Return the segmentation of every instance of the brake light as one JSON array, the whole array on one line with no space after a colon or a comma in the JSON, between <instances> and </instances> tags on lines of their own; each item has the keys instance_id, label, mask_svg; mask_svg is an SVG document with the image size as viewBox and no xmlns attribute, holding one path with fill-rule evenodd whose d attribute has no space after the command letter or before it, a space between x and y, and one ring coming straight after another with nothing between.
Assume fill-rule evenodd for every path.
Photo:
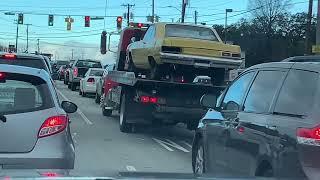
<instances>
[{"instance_id":1,"label":"brake light","mask_svg":"<svg viewBox=\"0 0 320 180\"><path fill-rule=\"evenodd\" d=\"M6 78L6 73L2 72L0 72L0 80L2 80Z\"/></svg>"},{"instance_id":2,"label":"brake light","mask_svg":"<svg viewBox=\"0 0 320 180\"><path fill-rule=\"evenodd\" d=\"M312 145L316 146L320 146L320 126L317 126L313 128L298 128L296 132L297 137L297 141L299 144Z\"/></svg>"},{"instance_id":3,"label":"brake light","mask_svg":"<svg viewBox=\"0 0 320 180\"><path fill-rule=\"evenodd\" d=\"M40 128L38 135L38 138L40 138L53 135L58 133L62 131L66 128L68 121L68 117L65 115L62 115L58 116L54 116L50 117L44 121L44 122Z\"/></svg>"},{"instance_id":4,"label":"brake light","mask_svg":"<svg viewBox=\"0 0 320 180\"><path fill-rule=\"evenodd\" d=\"M140 102L144 103L148 103L157 104L159 99L158 97L144 96L140 96Z\"/></svg>"},{"instance_id":5,"label":"brake light","mask_svg":"<svg viewBox=\"0 0 320 180\"><path fill-rule=\"evenodd\" d=\"M78 75L78 68L76 66L73 70L73 74L76 78Z\"/></svg>"},{"instance_id":6,"label":"brake light","mask_svg":"<svg viewBox=\"0 0 320 180\"><path fill-rule=\"evenodd\" d=\"M44 172L40 174L43 176L48 177L60 177L61 175L55 172Z\"/></svg>"},{"instance_id":7,"label":"brake light","mask_svg":"<svg viewBox=\"0 0 320 180\"><path fill-rule=\"evenodd\" d=\"M141 28L143 27L143 24L142 23L138 23L138 27Z\"/></svg>"},{"instance_id":8,"label":"brake light","mask_svg":"<svg viewBox=\"0 0 320 180\"><path fill-rule=\"evenodd\" d=\"M94 78L90 78L86 81L90 83L95 83L95 79Z\"/></svg>"},{"instance_id":9,"label":"brake light","mask_svg":"<svg viewBox=\"0 0 320 180\"><path fill-rule=\"evenodd\" d=\"M16 55L14 54L6 54L2 55L2 58L12 60L12 59L16 59Z\"/></svg>"},{"instance_id":10,"label":"brake light","mask_svg":"<svg viewBox=\"0 0 320 180\"><path fill-rule=\"evenodd\" d=\"M141 96L140 99L141 102L144 103L149 103L150 99L149 96Z\"/></svg>"}]
</instances>

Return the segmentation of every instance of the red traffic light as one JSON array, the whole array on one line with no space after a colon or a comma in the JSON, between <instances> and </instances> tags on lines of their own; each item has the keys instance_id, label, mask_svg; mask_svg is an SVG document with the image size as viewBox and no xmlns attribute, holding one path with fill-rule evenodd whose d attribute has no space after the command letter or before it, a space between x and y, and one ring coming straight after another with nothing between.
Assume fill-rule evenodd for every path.
<instances>
[{"instance_id":1,"label":"red traffic light","mask_svg":"<svg viewBox=\"0 0 320 180\"><path fill-rule=\"evenodd\" d=\"M85 16L85 27L90 27L90 16Z\"/></svg>"},{"instance_id":2,"label":"red traffic light","mask_svg":"<svg viewBox=\"0 0 320 180\"><path fill-rule=\"evenodd\" d=\"M122 17L120 16L117 17L117 22L120 22L118 23L122 22Z\"/></svg>"}]
</instances>

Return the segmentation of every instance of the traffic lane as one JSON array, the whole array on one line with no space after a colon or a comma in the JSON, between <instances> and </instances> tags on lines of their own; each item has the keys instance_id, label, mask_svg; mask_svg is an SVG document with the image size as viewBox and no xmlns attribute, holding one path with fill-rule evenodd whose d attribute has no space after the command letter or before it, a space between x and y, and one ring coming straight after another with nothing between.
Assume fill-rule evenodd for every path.
<instances>
[{"instance_id":1,"label":"traffic lane","mask_svg":"<svg viewBox=\"0 0 320 180\"><path fill-rule=\"evenodd\" d=\"M78 112L69 116L72 118L71 129L76 143L76 154L75 171L105 172L105 170L120 171L135 171L158 172L174 172L191 173L191 147L181 144L177 146L179 137L175 137L171 140L172 136L168 136L179 130L175 128L161 128L157 130L147 130L148 133L141 132L129 134L119 132L119 121L117 116L109 117L104 117L98 104L95 103L93 98L84 98L78 95L79 92L71 91L61 82L57 81L56 84L58 90L58 94L61 94L73 102L77 104L81 112L93 123L89 125ZM181 146L188 151L183 151L177 147ZM172 151L168 150L165 146L169 147Z\"/></svg>"}]
</instances>

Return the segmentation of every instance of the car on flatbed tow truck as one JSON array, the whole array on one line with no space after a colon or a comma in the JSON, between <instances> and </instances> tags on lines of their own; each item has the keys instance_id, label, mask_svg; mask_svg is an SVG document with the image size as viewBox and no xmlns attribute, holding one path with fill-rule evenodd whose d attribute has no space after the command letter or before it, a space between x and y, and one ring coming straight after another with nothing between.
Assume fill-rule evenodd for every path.
<instances>
[{"instance_id":1,"label":"car on flatbed tow truck","mask_svg":"<svg viewBox=\"0 0 320 180\"><path fill-rule=\"evenodd\" d=\"M133 72L122 71L124 63L127 58L123 54L119 56L122 52L118 52L118 57L116 61L116 66L114 71L109 72L105 79L104 93L101 98L101 106L103 115L108 116L112 115L112 111L120 111L119 126L121 132L131 132L135 126L141 124L164 125L174 125L178 123L185 123L188 129L192 130L196 128L201 117L205 114L206 110L200 106L200 99L203 94L212 94L219 95L224 88L224 86L214 86L210 83L189 82L185 82L183 78L179 78L168 81L162 81L150 79L147 79L145 74L141 74L138 76ZM119 51L121 51L129 45L128 41L132 39L136 39L135 35L140 33L135 33L135 31L141 32L140 28L132 27L128 27L122 31L119 44Z\"/></svg>"}]
</instances>

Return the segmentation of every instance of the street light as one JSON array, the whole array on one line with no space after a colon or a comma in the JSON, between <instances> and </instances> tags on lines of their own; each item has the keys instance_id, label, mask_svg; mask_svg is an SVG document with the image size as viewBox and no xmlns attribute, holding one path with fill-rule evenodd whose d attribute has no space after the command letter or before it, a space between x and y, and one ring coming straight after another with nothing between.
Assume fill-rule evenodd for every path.
<instances>
[{"instance_id":1,"label":"street light","mask_svg":"<svg viewBox=\"0 0 320 180\"><path fill-rule=\"evenodd\" d=\"M225 33L224 31L225 35L225 39L224 41L226 44L227 38L227 16L228 18L227 14L233 12L233 9L226 9L226 13L225 16L226 14L225 19L225 28L224 29Z\"/></svg>"},{"instance_id":2,"label":"street light","mask_svg":"<svg viewBox=\"0 0 320 180\"><path fill-rule=\"evenodd\" d=\"M17 50L18 40L18 31L19 33L18 26L19 28L18 24L19 26L18 20L19 19L15 20L17 24L16 33L16 44L15 45L16 53L18 49ZM14 12L7 12L3 13L6 15L12 15L10 16L16 15Z\"/></svg>"}]
</instances>

